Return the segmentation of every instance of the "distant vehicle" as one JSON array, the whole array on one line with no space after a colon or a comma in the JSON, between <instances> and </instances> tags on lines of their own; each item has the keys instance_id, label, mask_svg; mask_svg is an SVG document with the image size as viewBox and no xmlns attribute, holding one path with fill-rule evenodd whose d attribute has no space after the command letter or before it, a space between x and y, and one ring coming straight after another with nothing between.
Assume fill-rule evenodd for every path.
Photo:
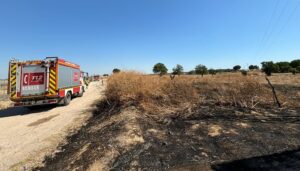
<instances>
[{"instance_id":1,"label":"distant vehicle","mask_svg":"<svg viewBox=\"0 0 300 171\"><path fill-rule=\"evenodd\" d=\"M92 81L100 81L101 77L100 75L93 75L92 77Z\"/></svg>"},{"instance_id":2,"label":"distant vehicle","mask_svg":"<svg viewBox=\"0 0 300 171\"><path fill-rule=\"evenodd\" d=\"M55 104L68 105L73 97L81 97L84 93L87 88L87 85L85 81L85 72L80 71L80 66L64 60L57 57L48 57L44 60L22 61L15 60L11 60L9 63L8 90L8 94L11 101L15 102L13 106L32 106L50 104Z\"/></svg>"}]
</instances>

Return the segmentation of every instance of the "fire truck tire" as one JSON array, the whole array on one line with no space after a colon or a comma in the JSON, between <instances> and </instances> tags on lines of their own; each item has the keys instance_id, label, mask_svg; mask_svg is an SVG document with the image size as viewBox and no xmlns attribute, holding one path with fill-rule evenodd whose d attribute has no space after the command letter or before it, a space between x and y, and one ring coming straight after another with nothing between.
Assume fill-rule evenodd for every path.
<instances>
[{"instance_id":1,"label":"fire truck tire","mask_svg":"<svg viewBox=\"0 0 300 171\"><path fill-rule=\"evenodd\" d=\"M82 92L78 93L77 97L82 97L85 91L83 87L82 90Z\"/></svg>"},{"instance_id":2,"label":"fire truck tire","mask_svg":"<svg viewBox=\"0 0 300 171\"><path fill-rule=\"evenodd\" d=\"M69 91L65 97L64 96L63 103L64 106L70 105L68 104L71 102L72 96L70 92Z\"/></svg>"},{"instance_id":3,"label":"fire truck tire","mask_svg":"<svg viewBox=\"0 0 300 171\"><path fill-rule=\"evenodd\" d=\"M37 110L41 108L41 106L27 106L26 108L29 110Z\"/></svg>"}]
</instances>

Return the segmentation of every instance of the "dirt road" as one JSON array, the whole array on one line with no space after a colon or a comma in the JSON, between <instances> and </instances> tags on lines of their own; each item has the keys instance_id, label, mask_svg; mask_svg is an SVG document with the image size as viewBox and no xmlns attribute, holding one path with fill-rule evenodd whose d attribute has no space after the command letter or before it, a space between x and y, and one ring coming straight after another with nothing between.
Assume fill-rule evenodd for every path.
<instances>
[{"instance_id":1,"label":"dirt road","mask_svg":"<svg viewBox=\"0 0 300 171\"><path fill-rule=\"evenodd\" d=\"M73 99L69 106L63 107L49 107L42 109L33 112L25 108L12 108L0 111L0 170L21 170L28 169L41 163L45 155L51 155L56 149L59 143L63 142L67 134L81 127L91 115L92 106L94 102L101 98L104 87L95 82L90 84L89 88L83 97Z\"/></svg>"}]
</instances>

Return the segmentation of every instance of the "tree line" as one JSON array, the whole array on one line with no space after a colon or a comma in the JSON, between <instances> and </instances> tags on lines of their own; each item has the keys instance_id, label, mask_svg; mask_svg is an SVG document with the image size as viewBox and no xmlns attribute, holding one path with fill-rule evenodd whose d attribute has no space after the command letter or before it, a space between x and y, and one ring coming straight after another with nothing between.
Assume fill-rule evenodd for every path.
<instances>
[{"instance_id":1,"label":"tree line","mask_svg":"<svg viewBox=\"0 0 300 171\"><path fill-rule=\"evenodd\" d=\"M182 65L178 64L174 67L170 73L172 75L183 75L181 74L195 75L193 74L202 75L209 74L214 75L218 73L225 72L235 72L240 71L243 75L247 75L247 73L250 69L250 71L256 70L264 72L267 76L271 76L273 72L274 73L294 73L292 74L300 73L300 59L299 59L288 62L287 61L279 62L267 61L261 62L261 68L257 65L249 65L248 69L247 70L243 69L242 70L240 65L236 65L231 68L233 69L211 69L213 68L208 69L205 65L201 64L196 65L194 69L185 73ZM153 73L158 74L161 76L167 74L168 74L168 68L162 63L158 63L153 66L152 72L153 70ZM121 70L117 68L113 68L113 73L119 73Z\"/></svg>"},{"instance_id":2,"label":"tree line","mask_svg":"<svg viewBox=\"0 0 300 171\"><path fill-rule=\"evenodd\" d=\"M208 69L205 65L201 64L196 65L194 70L189 71L184 73L184 69L182 65L178 64L171 70L173 71L169 74L175 75L188 74L192 75L194 74L201 75L210 74L214 75L220 72L234 72L241 71L242 75L246 75L249 70L260 70L259 66L255 65L249 65L248 70L242 70L240 65L236 65L231 69ZM273 72L274 73L294 73L292 74L300 73L300 59L299 59L288 62L278 62L274 63L273 61L267 61L261 62L261 71L265 73L266 75L271 76ZM158 74L161 76L168 73L168 68L162 63L158 63L153 66L153 73Z\"/></svg>"},{"instance_id":3,"label":"tree line","mask_svg":"<svg viewBox=\"0 0 300 171\"><path fill-rule=\"evenodd\" d=\"M262 71L263 71L269 76L273 73L289 73L289 72L294 74L299 73L300 73L300 59L299 59L288 62L286 61L282 62L278 62L274 63L273 61L266 61L261 63L262 65Z\"/></svg>"}]
</instances>

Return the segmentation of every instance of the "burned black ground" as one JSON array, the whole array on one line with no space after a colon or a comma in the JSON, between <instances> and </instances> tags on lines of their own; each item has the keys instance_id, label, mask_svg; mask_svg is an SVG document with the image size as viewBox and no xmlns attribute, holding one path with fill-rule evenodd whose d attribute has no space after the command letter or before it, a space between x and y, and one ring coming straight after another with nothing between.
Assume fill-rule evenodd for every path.
<instances>
[{"instance_id":1,"label":"burned black ground","mask_svg":"<svg viewBox=\"0 0 300 171\"><path fill-rule=\"evenodd\" d=\"M133 158L129 161L137 159L139 164L135 169L141 168L148 170L157 170L174 169L178 168L185 169L197 170L207 169L207 165L212 165L226 161L231 161L258 156L268 155L292 149L299 149L300 141L299 124L300 120L299 116L293 114L282 116L264 116L256 117L252 114L241 113L237 114L231 114L236 112L226 109L221 109L212 111L209 107L201 108L189 117L183 119L175 117L167 119L160 123L155 123L145 120L141 122L144 131L143 135L147 142L151 144L150 147L144 150L137 156L132 155L132 151L123 155L119 158ZM219 125L222 129L220 135L212 137L208 135L209 125ZM117 159L114 163L116 170L127 170L132 168L129 162L123 162ZM146 130L157 129L165 133L164 136L153 135ZM238 125L240 122L248 124L250 128L242 128ZM196 129L191 128L196 124L199 125ZM294 166L300 168L299 162ZM194 165L198 167L191 168ZM141 149L145 147L137 147Z\"/></svg>"},{"instance_id":2,"label":"burned black ground","mask_svg":"<svg viewBox=\"0 0 300 171\"><path fill-rule=\"evenodd\" d=\"M125 109L117 105L111 108L103 103L98 106L99 110L95 112L95 114L81 130L68 138L68 143L60 147L60 152L45 159L45 166L34 170L88 170L95 161L106 159L108 153L115 152L106 160L109 160L104 168L112 170L135 170L139 169L146 170L229 170L239 170L250 170L262 168L267 169L300 169L299 157L300 141L300 116L299 109L264 109L248 110L227 106L203 105L185 113L174 113L157 120L149 117L133 107L127 107L127 111L138 112L137 118L135 124L140 128L140 132L135 133L142 137L144 141L128 147L122 145L115 139L126 132L125 126L130 120L125 119L124 115L120 115L121 111ZM277 160L282 153L288 161ZM98 126L111 119L111 122L100 128ZM293 150L293 153L287 153Z\"/></svg>"}]
</instances>

